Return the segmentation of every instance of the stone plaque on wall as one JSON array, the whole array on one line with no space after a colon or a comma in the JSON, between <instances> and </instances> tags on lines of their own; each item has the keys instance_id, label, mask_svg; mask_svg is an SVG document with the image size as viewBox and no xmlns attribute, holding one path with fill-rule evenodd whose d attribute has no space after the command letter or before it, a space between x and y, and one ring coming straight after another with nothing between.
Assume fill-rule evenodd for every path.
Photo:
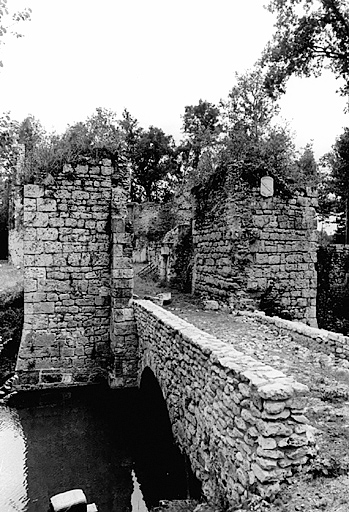
<instances>
[{"instance_id":1,"label":"stone plaque on wall","mask_svg":"<svg viewBox=\"0 0 349 512\"><path fill-rule=\"evenodd\" d=\"M274 181L272 177L268 176L265 176L261 178L260 191L261 195L265 197L272 197L274 194Z\"/></svg>"}]
</instances>

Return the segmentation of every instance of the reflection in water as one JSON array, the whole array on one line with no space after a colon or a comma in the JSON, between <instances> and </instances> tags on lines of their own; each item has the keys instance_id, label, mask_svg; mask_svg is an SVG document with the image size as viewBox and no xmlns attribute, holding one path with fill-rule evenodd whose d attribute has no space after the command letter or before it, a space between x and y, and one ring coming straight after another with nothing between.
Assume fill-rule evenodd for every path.
<instances>
[{"instance_id":1,"label":"reflection in water","mask_svg":"<svg viewBox=\"0 0 349 512\"><path fill-rule=\"evenodd\" d=\"M17 411L10 409L6 407L0 406L0 510L8 512L17 511L25 511L28 501L27 495L26 462L26 444L25 439Z\"/></svg>"},{"instance_id":2,"label":"reflection in water","mask_svg":"<svg viewBox=\"0 0 349 512\"><path fill-rule=\"evenodd\" d=\"M144 501L143 495L138 481L135 473L133 469L132 471L133 489L132 497L131 495L131 500L132 512L148 512L148 510Z\"/></svg>"},{"instance_id":3,"label":"reflection in water","mask_svg":"<svg viewBox=\"0 0 349 512\"><path fill-rule=\"evenodd\" d=\"M74 391L28 392L16 398L16 409L0 408L0 512L47 512L49 496L75 488L83 489L89 503L95 502L100 512L146 512L152 506L157 506L159 499L186 498L187 489L183 489L183 477L179 489L175 477L164 485L160 478L149 481L148 475L153 474L158 461L151 456L157 454L156 446L151 448L154 439L148 440L144 433L144 418L140 418L139 394L137 390L114 391L90 387ZM171 439L168 448L161 442L162 459L161 472L178 476L177 463L172 461L173 443ZM140 442L147 445L147 450L143 450ZM143 408L141 413L148 415Z\"/></svg>"}]
</instances>

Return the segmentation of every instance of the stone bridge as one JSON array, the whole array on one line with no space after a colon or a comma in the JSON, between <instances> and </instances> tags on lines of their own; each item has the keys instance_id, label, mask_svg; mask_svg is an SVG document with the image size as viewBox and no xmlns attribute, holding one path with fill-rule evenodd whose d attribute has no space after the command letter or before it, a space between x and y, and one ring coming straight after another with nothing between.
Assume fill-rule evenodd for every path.
<instances>
[{"instance_id":1,"label":"stone bridge","mask_svg":"<svg viewBox=\"0 0 349 512\"><path fill-rule=\"evenodd\" d=\"M307 461L308 443L306 419L303 415L303 396L307 390L306 386L296 383L281 372L263 364L237 351L231 346L202 331L150 301L139 300L134 303L135 315L139 340L139 378L147 367L151 369L159 383L168 409L174 436L181 449L190 459L193 471L202 483L205 496L211 501L234 504L243 501L251 490L257 491L263 496L271 496L277 492L281 481Z\"/></svg>"},{"instance_id":2,"label":"stone bridge","mask_svg":"<svg viewBox=\"0 0 349 512\"><path fill-rule=\"evenodd\" d=\"M110 162L67 168L60 176L49 177L45 186L29 185L24 188L24 238L25 310L23 334L17 362L18 383L23 389L86 384L108 379L111 388L134 387L139 385L144 369L150 369L158 381L167 405L175 440L189 458L194 472L201 482L207 499L228 504L240 503L253 490L267 497L276 493L282 480L307 461L308 441L306 420L303 414L303 396L307 389L281 373L237 351L231 346L203 332L149 301L132 301L133 271L130 262L131 250L130 235L126 230L127 207L124 185L115 178L112 187Z\"/></svg>"}]
</instances>

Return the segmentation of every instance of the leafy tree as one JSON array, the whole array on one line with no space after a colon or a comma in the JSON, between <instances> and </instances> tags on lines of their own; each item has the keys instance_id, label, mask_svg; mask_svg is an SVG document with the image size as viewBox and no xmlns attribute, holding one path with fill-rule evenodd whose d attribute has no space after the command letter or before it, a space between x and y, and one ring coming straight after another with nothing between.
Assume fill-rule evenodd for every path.
<instances>
[{"instance_id":1,"label":"leafy tree","mask_svg":"<svg viewBox=\"0 0 349 512\"><path fill-rule=\"evenodd\" d=\"M319 188L319 201L320 211L323 218L327 218L331 216L335 216L338 224L337 234L349 239L348 213L349 203L349 128L345 128L343 133L337 138L335 143L332 147L332 151L325 155L322 160L322 165L329 170L323 174L323 178Z\"/></svg>"},{"instance_id":2,"label":"leafy tree","mask_svg":"<svg viewBox=\"0 0 349 512\"><path fill-rule=\"evenodd\" d=\"M160 201L165 200L171 195L174 183L178 180L179 167L177 161L177 151L172 137L166 135L159 128L151 127L147 130L138 127L138 123L126 110L121 120L117 119L116 114L108 109L97 108L94 114L85 120L68 127L64 134L60 136L54 133L47 133L38 121L33 116L29 116L16 128L18 141L25 145L25 163L24 182L35 182L40 181L49 173L55 173L60 171L65 163L69 163L74 166L91 158L97 161L106 158L110 159L115 170L115 176L122 177L129 172L132 176L132 185L131 194L133 200L140 200ZM8 132L9 120L4 121L7 131L4 131L3 143L12 148L12 139L7 140L5 136Z\"/></svg>"},{"instance_id":3,"label":"leafy tree","mask_svg":"<svg viewBox=\"0 0 349 512\"><path fill-rule=\"evenodd\" d=\"M48 172L52 173L59 172L65 163L75 165L85 162L87 158L92 158L98 161L104 158L109 158L115 168L122 164L123 159L124 143L121 131L118 125L118 120L113 112L102 108L97 108L95 113L84 121L68 127L63 135L46 132L38 120L29 115L19 126L19 140L25 147L25 165L24 182L40 181Z\"/></svg>"},{"instance_id":4,"label":"leafy tree","mask_svg":"<svg viewBox=\"0 0 349 512\"><path fill-rule=\"evenodd\" d=\"M4 37L7 35L11 35L17 37L22 37L22 34L13 29L15 25L16 27L18 23L23 21L30 20L31 10L30 8L27 8L22 11L11 13L8 7L8 0L0 0L0 46L4 44ZM0 67L4 66L0 59Z\"/></svg>"},{"instance_id":5,"label":"leafy tree","mask_svg":"<svg viewBox=\"0 0 349 512\"><path fill-rule=\"evenodd\" d=\"M313 154L311 146L307 147L305 152L298 161L292 136L287 126L278 123L279 108L275 100L270 97L264 87L265 72L258 66L242 75L236 75L236 83L229 94L227 100L221 101L219 114L215 117L218 121L214 128L216 137L208 139L208 145L201 153L197 167L194 171L192 181L194 186L206 183L214 173L230 173L253 186L258 185L261 177L265 175L273 176L276 188L285 192L312 184L316 174L316 169L311 166ZM217 126L219 131L217 136Z\"/></svg>"},{"instance_id":6,"label":"leafy tree","mask_svg":"<svg viewBox=\"0 0 349 512\"><path fill-rule=\"evenodd\" d=\"M138 183L133 171L133 168L136 162L136 150L139 138L142 132L142 128L140 128L136 119L125 109L122 114L122 118L119 122L119 126L121 130L123 139L125 163L130 178L130 196L132 201L141 201L143 187Z\"/></svg>"},{"instance_id":7,"label":"leafy tree","mask_svg":"<svg viewBox=\"0 0 349 512\"><path fill-rule=\"evenodd\" d=\"M67 129L62 138L62 146L65 160L74 164L80 162L81 157L91 157L97 160L108 158L112 161L113 166L116 167L120 160L123 149L123 144L121 131L118 125L118 120L115 113L109 109L97 108L94 114L88 118L85 122L79 122Z\"/></svg>"},{"instance_id":8,"label":"leafy tree","mask_svg":"<svg viewBox=\"0 0 349 512\"><path fill-rule=\"evenodd\" d=\"M260 178L265 175L273 176L278 187L284 190L290 187L295 180L297 172L294 143L288 127L277 123L279 108L277 104L267 93L264 87L264 75L261 67L256 67L243 75L236 75L236 83L230 92L227 100L221 102L223 132L226 136L225 142L224 159L227 165L244 180L255 186L259 183Z\"/></svg>"},{"instance_id":9,"label":"leafy tree","mask_svg":"<svg viewBox=\"0 0 349 512\"><path fill-rule=\"evenodd\" d=\"M219 118L220 112L218 107L211 103L200 99L198 105L186 106L183 118L183 125L184 139L181 143L179 150L183 164L186 169L196 170L203 152L209 147L211 148L217 140L220 130Z\"/></svg>"},{"instance_id":10,"label":"leafy tree","mask_svg":"<svg viewBox=\"0 0 349 512\"><path fill-rule=\"evenodd\" d=\"M302 152L300 156L296 161L296 165L297 167L295 173L296 173L295 178L300 185L307 186L315 186L319 184L320 180L319 167L315 158L312 142L310 142L304 147Z\"/></svg>"},{"instance_id":11,"label":"leafy tree","mask_svg":"<svg viewBox=\"0 0 349 512\"><path fill-rule=\"evenodd\" d=\"M132 144L131 153L132 179L133 183L132 192L133 195L132 200L161 201L168 199L173 191L172 186L177 181L179 173L179 168L177 160L177 154L174 141L172 136L168 136L160 129L152 126L147 130L138 131L136 139Z\"/></svg>"},{"instance_id":12,"label":"leafy tree","mask_svg":"<svg viewBox=\"0 0 349 512\"><path fill-rule=\"evenodd\" d=\"M236 83L228 95L228 99L221 102L222 114L224 130L230 133L238 130L243 130L248 137L258 138L264 136L269 129L273 120L278 114L280 109L277 103L267 95L264 86L264 73L260 67L256 67L252 70L240 75L236 73Z\"/></svg>"},{"instance_id":13,"label":"leafy tree","mask_svg":"<svg viewBox=\"0 0 349 512\"><path fill-rule=\"evenodd\" d=\"M345 81L339 92L347 96L349 92L349 5L347 0L271 0L268 5L268 9L277 16L276 25L276 32L264 51L261 62L268 67L268 71L265 82L267 89L273 97L285 92L285 84L290 75L307 76L313 75L318 76L323 68L329 68L337 77Z\"/></svg>"},{"instance_id":14,"label":"leafy tree","mask_svg":"<svg viewBox=\"0 0 349 512\"><path fill-rule=\"evenodd\" d=\"M131 177L131 200L139 202L144 200L149 201L166 201L171 198L175 184L177 183L180 175L180 167L178 161L178 151L172 136L168 136L161 129L151 126L147 131L140 127L137 120L125 109L119 124L123 133L124 147L124 153Z\"/></svg>"},{"instance_id":15,"label":"leafy tree","mask_svg":"<svg viewBox=\"0 0 349 512\"><path fill-rule=\"evenodd\" d=\"M3 177L8 176L12 173L17 161L19 132L19 123L11 118L9 112L6 112L0 115L0 173Z\"/></svg>"}]
</instances>

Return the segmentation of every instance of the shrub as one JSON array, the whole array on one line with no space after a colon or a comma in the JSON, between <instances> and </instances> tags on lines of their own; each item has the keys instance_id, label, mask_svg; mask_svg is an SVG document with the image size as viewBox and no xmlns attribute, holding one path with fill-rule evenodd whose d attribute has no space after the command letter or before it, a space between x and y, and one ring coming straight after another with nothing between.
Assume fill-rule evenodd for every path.
<instances>
[{"instance_id":1,"label":"shrub","mask_svg":"<svg viewBox=\"0 0 349 512\"><path fill-rule=\"evenodd\" d=\"M0 338L3 348L0 354L0 383L4 381L8 375L14 371L17 356L21 338L24 313L24 303L23 290L16 288L0 295Z\"/></svg>"}]
</instances>

